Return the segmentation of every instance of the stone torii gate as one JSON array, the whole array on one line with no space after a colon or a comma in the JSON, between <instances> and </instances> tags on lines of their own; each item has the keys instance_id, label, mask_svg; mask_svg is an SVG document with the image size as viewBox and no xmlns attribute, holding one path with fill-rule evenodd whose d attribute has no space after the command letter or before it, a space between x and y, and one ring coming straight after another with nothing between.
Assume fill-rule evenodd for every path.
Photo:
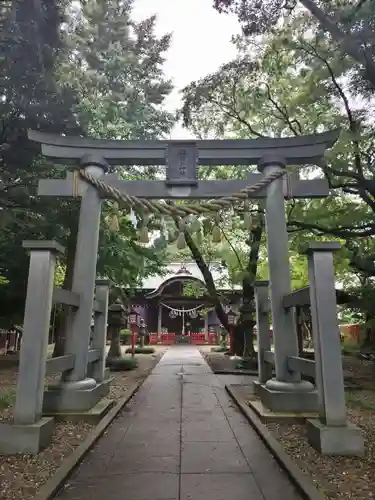
<instances>
[{"instance_id":1,"label":"stone torii gate","mask_svg":"<svg viewBox=\"0 0 375 500\"><path fill-rule=\"evenodd\" d=\"M64 137L29 131L29 139L41 143L42 154L56 162L80 167L108 185L138 197L148 199L215 199L228 195L260 180L265 176L284 170L287 165L299 166L316 164L338 138L338 131L294 138L243 140L153 141L122 141ZM300 374L288 372L286 360L288 356L297 356L296 328L293 311L285 309L282 304L283 296L291 292L291 285L287 229L285 215L284 198L291 195L295 198L314 198L327 196L329 191L326 179L301 180L294 178L285 179L280 177L264 190L254 194L254 198L265 198L265 204L270 285L276 362L276 378L269 382L272 395L274 391L299 394L301 411L311 409L316 399L311 383L301 380ZM72 318L70 330L67 334L67 354L75 355L75 365L64 381L68 391L79 391L92 388L96 382L86 374L93 297L95 284L99 229L102 199L101 194L94 186L76 177L73 172L68 172L65 180L40 180L38 191L39 196L68 197L81 196L81 205L73 281L73 291L81 295L82 301L80 308ZM120 181L116 175L107 173L109 165L166 165L166 180L140 181ZM261 174L249 173L246 180L219 180L199 181L197 174L198 165L241 165L244 169L256 163Z\"/></svg>"},{"instance_id":2,"label":"stone torii gate","mask_svg":"<svg viewBox=\"0 0 375 500\"><path fill-rule=\"evenodd\" d=\"M102 284L95 283L102 199L110 197L111 193L100 188L94 183L101 181L118 194L128 194L148 200L157 199L219 199L249 187L249 197L265 199L270 289L275 351L275 378L266 382L264 390L269 392L268 401L285 399L285 405L298 402L298 407L289 411L309 411L317 405L316 391L311 383L301 380L301 372L288 370L288 359L298 356L296 329L293 310L283 306L283 297L291 293L290 267L284 198L316 198L328 196L329 190L326 179L303 180L282 176L287 165L299 166L316 164L338 138L338 131L294 138L245 140L171 141L113 141L63 137L33 131L29 131L29 138L41 144L42 154L56 162L80 168L83 174L76 176L77 172L68 172L65 179L39 180L38 195L65 198L81 198L81 202L72 287L71 291L60 291L60 302L74 306L69 318L64 357L57 358L54 370L62 373L61 382L43 393L43 372L37 366L44 365L51 301L54 259L52 253L61 251L59 245L53 242L29 242L26 246L34 251L35 257L31 259L27 303L35 305L39 292L45 297L37 323L33 322L30 306L25 311L25 326L18 384L14 418L13 440L8 450L36 452L51 440L51 429L42 432L42 408L44 414L90 410L108 391L109 382L105 379L103 359L108 291ZM117 175L108 173L109 165L166 165L166 180L144 181L122 181ZM250 165L258 165L259 174L248 173L246 180L221 180L199 181L197 173L199 165L239 165L246 169ZM90 330L93 310L97 317L93 344L90 351ZM37 434L28 448L22 443L32 431ZM40 275L41 258L43 262L44 279L34 280ZM0 436L10 432L9 425ZM43 290L35 291L34 282ZM29 366L34 366L31 378ZM96 368L92 369L93 360Z\"/></svg>"}]
</instances>

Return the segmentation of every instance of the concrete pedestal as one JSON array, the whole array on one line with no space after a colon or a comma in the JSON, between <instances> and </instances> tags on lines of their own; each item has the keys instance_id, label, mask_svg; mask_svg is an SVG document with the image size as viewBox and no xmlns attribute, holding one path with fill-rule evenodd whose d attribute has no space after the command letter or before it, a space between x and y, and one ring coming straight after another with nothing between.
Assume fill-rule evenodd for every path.
<instances>
[{"instance_id":1,"label":"concrete pedestal","mask_svg":"<svg viewBox=\"0 0 375 500\"><path fill-rule=\"evenodd\" d=\"M274 412L310 413L314 413L318 412L318 398L317 391L309 387L303 380L302 382L293 384L293 389L289 387L290 390L273 390L265 385L260 385L255 388L255 394L259 396L263 405L270 410Z\"/></svg>"},{"instance_id":2,"label":"concrete pedestal","mask_svg":"<svg viewBox=\"0 0 375 500\"><path fill-rule=\"evenodd\" d=\"M91 409L104 397L109 393L110 385L110 380L107 380L91 388L79 390L69 387L69 385L64 386L64 384L54 386L52 385L44 392L43 409L43 413L77 411L85 412Z\"/></svg>"},{"instance_id":3,"label":"concrete pedestal","mask_svg":"<svg viewBox=\"0 0 375 500\"><path fill-rule=\"evenodd\" d=\"M323 455L330 455L363 456L364 452L364 438L363 431L358 427L350 423L344 426L327 426L318 419L307 420L307 435L309 444Z\"/></svg>"},{"instance_id":4,"label":"concrete pedestal","mask_svg":"<svg viewBox=\"0 0 375 500\"><path fill-rule=\"evenodd\" d=\"M55 422L53 418L44 417L34 423L26 425L17 425L10 423L4 423L0 424L0 455L13 455L18 453L36 455L51 443L55 427Z\"/></svg>"},{"instance_id":5,"label":"concrete pedestal","mask_svg":"<svg viewBox=\"0 0 375 500\"><path fill-rule=\"evenodd\" d=\"M255 396L260 398L260 388L262 385L262 383L258 380L257 380L253 382L253 391Z\"/></svg>"}]
</instances>

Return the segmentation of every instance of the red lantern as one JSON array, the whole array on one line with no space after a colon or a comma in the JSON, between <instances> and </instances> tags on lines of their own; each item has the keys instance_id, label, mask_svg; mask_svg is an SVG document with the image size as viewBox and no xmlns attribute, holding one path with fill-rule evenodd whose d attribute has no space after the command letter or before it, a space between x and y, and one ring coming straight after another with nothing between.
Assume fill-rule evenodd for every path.
<instances>
[{"instance_id":1,"label":"red lantern","mask_svg":"<svg viewBox=\"0 0 375 500\"><path fill-rule=\"evenodd\" d=\"M137 328L139 327L140 321L140 314L132 308L128 314L128 325L130 326L131 334L131 351L133 357L134 355L135 345L135 341L137 333Z\"/></svg>"},{"instance_id":2,"label":"red lantern","mask_svg":"<svg viewBox=\"0 0 375 500\"><path fill-rule=\"evenodd\" d=\"M232 354L233 342L233 328L236 322L237 316L237 314L230 308L227 314L227 318L230 329L229 334L229 349Z\"/></svg>"}]
</instances>

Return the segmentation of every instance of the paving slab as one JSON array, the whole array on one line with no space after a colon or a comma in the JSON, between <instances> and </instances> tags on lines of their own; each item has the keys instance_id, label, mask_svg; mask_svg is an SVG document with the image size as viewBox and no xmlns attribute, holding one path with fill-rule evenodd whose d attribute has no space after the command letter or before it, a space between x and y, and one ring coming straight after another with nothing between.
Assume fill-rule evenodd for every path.
<instances>
[{"instance_id":1,"label":"paving slab","mask_svg":"<svg viewBox=\"0 0 375 500\"><path fill-rule=\"evenodd\" d=\"M120 414L94 448L85 458L56 500L227 500L231 498L238 500L303 500L263 443L225 391L228 376L214 375L196 347L182 345L169 348L129 405ZM251 383L251 378L244 376L240 383L246 384Z\"/></svg>"}]
</instances>

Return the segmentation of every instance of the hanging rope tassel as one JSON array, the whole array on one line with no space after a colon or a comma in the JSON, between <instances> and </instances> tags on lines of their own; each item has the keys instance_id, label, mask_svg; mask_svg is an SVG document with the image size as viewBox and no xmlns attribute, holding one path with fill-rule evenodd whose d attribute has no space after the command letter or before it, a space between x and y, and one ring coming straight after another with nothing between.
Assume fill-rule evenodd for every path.
<instances>
[{"instance_id":1,"label":"hanging rope tassel","mask_svg":"<svg viewBox=\"0 0 375 500\"><path fill-rule=\"evenodd\" d=\"M110 231L115 232L119 232L120 228L120 224L118 215L116 214L114 214L111 219L111 221L109 227Z\"/></svg>"},{"instance_id":2,"label":"hanging rope tassel","mask_svg":"<svg viewBox=\"0 0 375 500\"><path fill-rule=\"evenodd\" d=\"M177 248L178 250L182 250L186 248L186 241L184 232L185 232L186 227L186 223L184 219L180 219L179 224L179 230L180 232L177 239Z\"/></svg>"},{"instance_id":3,"label":"hanging rope tassel","mask_svg":"<svg viewBox=\"0 0 375 500\"><path fill-rule=\"evenodd\" d=\"M145 244L149 243L149 235L148 228L149 216L145 214L144 216L143 214L142 222L139 235L139 242L141 243L145 243Z\"/></svg>"},{"instance_id":4,"label":"hanging rope tassel","mask_svg":"<svg viewBox=\"0 0 375 500\"><path fill-rule=\"evenodd\" d=\"M109 226L110 231L115 232L119 232L120 230L119 210L119 206L117 202L116 201L113 205L113 212Z\"/></svg>"},{"instance_id":5,"label":"hanging rope tassel","mask_svg":"<svg viewBox=\"0 0 375 500\"><path fill-rule=\"evenodd\" d=\"M250 205L248 200L245 200L244 205L244 228L248 230L250 230L252 227L252 218L249 209L250 209Z\"/></svg>"},{"instance_id":6,"label":"hanging rope tassel","mask_svg":"<svg viewBox=\"0 0 375 500\"><path fill-rule=\"evenodd\" d=\"M221 230L219 226L220 224L220 215L218 214L216 214L215 219L215 224L212 231L212 242L215 243L220 243L221 241Z\"/></svg>"}]
</instances>

